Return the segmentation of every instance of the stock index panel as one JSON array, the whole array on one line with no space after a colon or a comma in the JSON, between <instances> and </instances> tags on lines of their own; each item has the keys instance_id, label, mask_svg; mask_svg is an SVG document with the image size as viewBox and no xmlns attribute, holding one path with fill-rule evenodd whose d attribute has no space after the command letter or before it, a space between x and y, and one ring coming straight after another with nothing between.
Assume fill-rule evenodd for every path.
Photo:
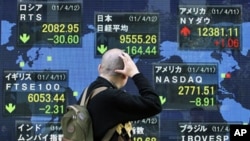
<instances>
[{"instance_id":1,"label":"stock index panel","mask_svg":"<svg viewBox=\"0 0 250 141\"><path fill-rule=\"evenodd\" d=\"M42 116L51 115L62 115L66 110L67 101L67 97L65 88L68 87L68 71L55 71L51 72L41 71L4 71L4 78L3 85L5 86L4 93L3 97L4 101L3 105L5 106L4 115L7 116L14 116L12 115L21 116L29 116L32 112L32 115L38 115ZM18 105L22 105L22 103L26 103L25 107L19 108L15 107Z\"/></svg>"},{"instance_id":2,"label":"stock index panel","mask_svg":"<svg viewBox=\"0 0 250 141\"><path fill-rule=\"evenodd\" d=\"M217 64L201 63L202 64L196 63L185 64L183 63L156 63L153 68L154 80L154 84L159 95L166 98L167 102L163 106L163 108L168 109L190 109L193 107L201 107L211 109L217 109L216 98L215 98L218 90L217 85L218 87L218 68Z\"/></svg>"},{"instance_id":3,"label":"stock index panel","mask_svg":"<svg viewBox=\"0 0 250 141\"><path fill-rule=\"evenodd\" d=\"M32 1L19 1L17 8L18 10L18 46L25 46L29 45L38 44L42 46L50 45L51 46L81 46L81 26L82 6L82 2L61 2L59 3L55 1L47 2L49 1L38 1L40 2Z\"/></svg>"},{"instance_id":4,"label":"stock index panel","mask_svg":"<svg viewBox=\"0 0 250 141\"><path fill-rule=\"evenodd\" d=\"M242 5L226 6L214 6L212 5L208 6L184 5L180 5L179 8L179 38L179 45L180 49L189 49L193 50L208 49L221 49L225 50L232 49L237 49L235 50L241 49L242 43L241 37L242 9Z\"/></svg>"},{"instance_id":5,"label":"stock index panel","mask_svg":"<svg viewBox=\"0 0 250 141\"><path fill-rule=\"evenodd\" d=\"M121 12L113 13L112 12L108 13L95 13L95 17L96 37L96 56L101 55L107 50L113 48L118 48L122 49L127 53L132 56L141 56L147 58L155 58L159 56L159 22L160 18L158 13L138 13L134 12L129 13L129 12L125 13Z\"/></svg>"},{"instance_id":6,"label":"stock index panel","mask_svg":"<svg viewBox=\"0 0 250 141\"><path fill-rule=\"evenodd\" d=\"M7 1L0 1L0 66L1 74L0 81L0 112L0 141L61 141L62 135L60 120L65 111L67 105L77 103L83 91L98 75L98 65L103 54L108 50L114 48L120 48L130 55L136 63L140 72L144 74L153 85L161 101L163 111L158 115L140 120L132 121L134 134L133 141L227 141L242 140L240 135L244 136L242 128L249 129L249 115L250 107L249 82L250 78L249 71L250 61L249 56L250 44L249 40L250 28L250 0L239 1L203 0L196 1L184 0L161 0L157 1L147 0L26 0L11 0ZM136 95L138 91L130 80L123 89Z\"/></svg>"}]
</instances>

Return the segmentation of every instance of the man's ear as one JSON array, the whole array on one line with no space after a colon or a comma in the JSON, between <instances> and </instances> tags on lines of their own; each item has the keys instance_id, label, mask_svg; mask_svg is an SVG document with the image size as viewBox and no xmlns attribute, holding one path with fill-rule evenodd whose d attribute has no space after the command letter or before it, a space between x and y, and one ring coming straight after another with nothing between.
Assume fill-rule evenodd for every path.
<instances>
[{"instance_id":1,"label":"man's ear","mask_svg":"<svg viewBox=\"0 0 250 141\"><path fill-rule=\"evenodd\" d=\"M126 79L127 76L123 74L120 75L122 75L122 79Z\"/></svg>"},{"instance_id":2,"label":"man's ear","mask_svg":"<svg viewBox=\"0 0 250 141\"><path fill-rule=\"evenodd\" d=\"M100 73L102 68L101 64L99 64L98 67L98 72Z\"/></svg>"}]
</instances>

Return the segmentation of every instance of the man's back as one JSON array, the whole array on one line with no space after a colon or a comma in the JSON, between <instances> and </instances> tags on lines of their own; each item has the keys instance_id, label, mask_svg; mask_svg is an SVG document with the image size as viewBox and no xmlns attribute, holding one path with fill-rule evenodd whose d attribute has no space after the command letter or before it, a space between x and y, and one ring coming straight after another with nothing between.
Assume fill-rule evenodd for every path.
<instances>
[{"instance_id":1,"label":"man's back","mask_svg":"<svg viewBox=\"0 0 250 141\"><path fill-rule=\"evenodd\" d=\"M158 114L161 110L161 105L159 100L158 95L153 92L151 87L147 86L148 85L142 74L137 74L134 79L139 86L139 90L144 91L142 96L129 94L121 90L119 90L114 87L106 80L100 77L98 77L96 81L91 85L90 90L96 87L105 86L109 87L108 89L102 92L93 98L90 102L88 106L89 111L92 118L95 138L96 141L101 139L108 130L118 124L123 123L129 121L138 120Z\"/></svg>"},{"instance_id":2,"label":"man's back","mask_svg":"<svg viewBox=\"0 0 250 141\"><path fill-rule=\"evenodd\" d=\"M137 67L129 55L125 53L119 49L111 49L104 54L102 58L101 63L98 68L99 75L95 81L89 85L87 96L93 89L104 86L109 88L103 91L91 99L87 107L90 113L91 119L92 117L94 135L95 141L100 141L108 130L121 123L124 123L135 120L138 120L155 115L161 112L162 109L160 101L158 96L155 92L153 88L146 78L139 71ZM128 78L131 78L134 82L140 94L129 94L121 89L126 85ZM111 141L117 141L117 134L116 131Z\"/></svg>"}]
</instances>

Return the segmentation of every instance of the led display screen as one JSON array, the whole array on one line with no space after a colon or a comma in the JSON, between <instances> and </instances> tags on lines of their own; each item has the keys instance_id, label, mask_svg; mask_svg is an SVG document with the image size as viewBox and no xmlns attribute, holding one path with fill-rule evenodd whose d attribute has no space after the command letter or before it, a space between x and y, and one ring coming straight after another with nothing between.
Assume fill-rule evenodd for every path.
<instances>
[{"instance_id":1,"label":"led display screen","mask_svg":"<svg viewBox=\"0 0 250 141\"><path fill-rule=\"evenodd\" d=\"M228 141L240 140L249 133L250 113L250 82L250 52L250 0L0 0L0 69L1 73L0 82L0 141L61 141L62 135L60 120L66 110L67 105L74 104L78 101L83 91L98 75L98 66L102 56L108 49L119 48L130 55L140 70L148 79L156 90L163 108L162 112L154 116L132 122L133 126L133 141ZM123 89L133 94L138 94L138 91L130 79Z\"/></svg>"}]
</instances>

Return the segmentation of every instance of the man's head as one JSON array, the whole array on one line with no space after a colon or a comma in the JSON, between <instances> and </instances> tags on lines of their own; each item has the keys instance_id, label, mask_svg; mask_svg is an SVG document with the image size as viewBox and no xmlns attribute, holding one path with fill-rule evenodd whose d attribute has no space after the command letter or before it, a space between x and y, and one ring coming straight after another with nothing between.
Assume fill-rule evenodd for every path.
<instances>
[{"instance_id":1,"label":"man's head","mask_svg":"<svg viewBox=\"0 0 250 141\"><path fill-rule=\"evenodd\" d=\"M99 73L99 75L105 78L115 85L118 88L120 88L124 86L127 82L128 77L120 73L115 72L115 70L119 70L124 68L124 63L121 57L120 56L123 52L122 50L115 48L107 51L102 57L101 64L100 64L98 69Z\"/></svg>"}]
</instances>

